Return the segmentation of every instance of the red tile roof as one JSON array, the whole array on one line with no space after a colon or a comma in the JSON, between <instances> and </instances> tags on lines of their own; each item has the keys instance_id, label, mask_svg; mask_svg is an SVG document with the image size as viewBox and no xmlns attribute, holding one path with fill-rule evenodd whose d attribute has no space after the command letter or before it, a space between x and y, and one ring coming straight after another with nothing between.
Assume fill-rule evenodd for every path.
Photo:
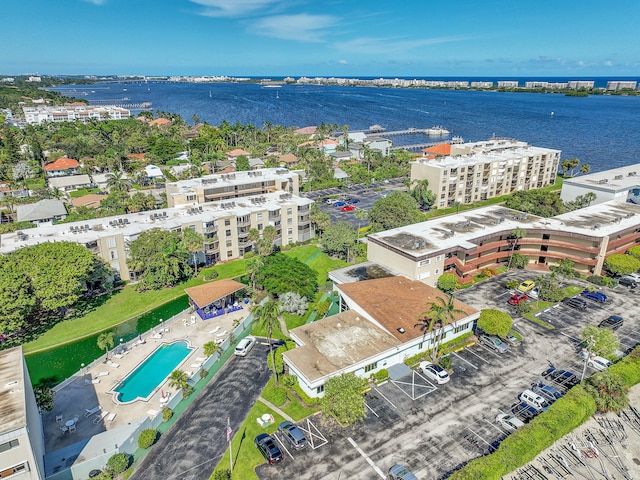
<instances>
[{"instance_id":1,"label":"red tile roof","mask_svg":"<svg viewBox=\"0 0 640 480\"><path fill-rule=\"evenodd\" d=\"M285 163L295 163L299 160L298 159L294 154L289 153L287 154L282 155L279 157L279 161Z\"/></svg>"},{"instance_id":2,"label":"red tile roof","mask_svg":"<svg viewBox=\"0 0 640 480\"><path fill-rule=\"evenodd\" d=\"M317 127L315 126L307 126L309 127L305 127L295 130L294 131L295 134L306 134L310 135L311 134L315 134Z\"/></svg>"},{"instance_id":3,"label":"red tile roof","mask_svg":"<svg viewBox=\"0 0 640 480\"><path fill-rule=\"evenodd\" d=\"M153 125L168 125L172 123L171 120L164 118L160 118L153 120L148 124Z\"/></svg>"},{"instance_id":4,"label":"red tile roof","mask_svg":"<svg viewBox=\"0 0 640 480\"><path fill-rule=\"evenodd\" d=\"M234 150L227 152L226 151L227 156L232 157L237 157L241 155L249 156L250 154L250 152L245 151L241 149L234 149Z\"/></svg>"},{"instance_id":5,"label":"red tile roof","mask_svg":"<svg viewBox=\"0 0 640 480\"><path fill-rule=\"evenodd\" d=\"M439 144L422 150L425 157L434 158L438 155L450 155L451 151L451 144Z\"/></svg>"},{"instance_id":6,"label":"red tile roof","mask_svg":"<svg viewBox=\"0 0 640 480\"><path fill-rule=\"evenodd\" d=\"M61 158L44 166L44 170L49 171L55 171L66 170L75 168L79 167L79 162L73 159L65 157L61 157Z\"/></svg>"}]
</instances>

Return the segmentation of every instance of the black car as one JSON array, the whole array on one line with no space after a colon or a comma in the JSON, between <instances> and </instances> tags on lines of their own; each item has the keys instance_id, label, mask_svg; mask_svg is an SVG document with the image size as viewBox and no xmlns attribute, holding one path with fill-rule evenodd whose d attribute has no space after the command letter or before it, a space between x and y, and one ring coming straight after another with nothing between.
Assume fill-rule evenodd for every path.
<instances>
[{"instance_id":1,"label":"black car","mask_svg":"<svg viewBox=\"0 0 640 480\"><path fill-rule=\"evenodd\" d=\"M556 384L568 389L580 383L579 379L576 375L569 371L562 369L559 370L552 366L540 374L545 378L552 380Z\"/></svg>"},{"instance_id":2,"label":"black car","mask_svg":"<svg viewBox=\"0 0 640 480\"><path fill-rule=\"evenodd\" d=\"M303 433L296 425L289 421L284 421L279 425L278 429L281 434L291 445L291 446L297 450L304 448L307 444L307 439Z\"/></svg>"},{"instance_id":3,"label":"black car","mask_svg":"<svg viewBox=\"0 0 640 480\"><path fill-rule=\"evenodd\" d=\"M637 287L637 282L631 277L621 277L618 282L621 285L634 289Z\"/></svg>"},{"instance_id":4,"label":"black car","mask_svg":"<svg viewBox=\"0 0 640 480\"><path fill-rule=\"evenodd\" d=\"M534 418L539 412L537 409L531 406L524 402L519 402L512 406L511 410L514 415L518 417L522 420L526 422Z\"/></svg>"},{"instance_id":5,"label":"black car","mask_svg":"<svg viewBox=\"0 0 640 480\"><path fill-rule=\"evenodd\" d=\"M623 324L625 320L621 317L616 315L612 315L601 321L598 325L598 327L603 328L608 328L614 331L618 330Z\"/></svg>"},{"instance_id":6,"label":"black car","mask_svg":"<svg viewBox=\"0 0 640 480\"><path fill-rule=\"evenodd\" d=\"M275 442L272 437L265 433L263 433L254 438L254 442L257 448L258 448L265 459L269 464L273 464L279 461L283 460L283 456L282 452L279 448Z\"/></svg>"},{"instance_id":7,"label":"black car","mask_svg":"<svg viewBox=\"0 0 640 480\"><path fill-rule=\"evenodd\" d=\"M578 297L570 297L562 299L562 303L565 305L578 310L582 310L582 311L586 310L588 305L586 301Z\"/></svg>"}]
</instances>

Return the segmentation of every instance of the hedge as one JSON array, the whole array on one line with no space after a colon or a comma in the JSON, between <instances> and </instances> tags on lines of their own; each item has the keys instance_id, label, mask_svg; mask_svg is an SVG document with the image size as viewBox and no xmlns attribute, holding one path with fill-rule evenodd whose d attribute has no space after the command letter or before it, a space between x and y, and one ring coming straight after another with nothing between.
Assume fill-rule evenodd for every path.
<instances>
[{"instance_id":1,"label":"hedge","mask_svg":"<svg viewBox=\"0 0 640 480\"><path fill-rule=\"evenodd\" d=\"M453 473L449 478L453 480L496 480L533 460L541 452L585 422L596 412L595 399L579 384L570 390L565 396L553 403L547 411L534 418L531 422L510 435L502 442L494 453L471 461L461 469ZM640 347L637 347L634 351L608 369L610 373L619 375L629 388L640 383Z\"/></svg>"}]
</instances>

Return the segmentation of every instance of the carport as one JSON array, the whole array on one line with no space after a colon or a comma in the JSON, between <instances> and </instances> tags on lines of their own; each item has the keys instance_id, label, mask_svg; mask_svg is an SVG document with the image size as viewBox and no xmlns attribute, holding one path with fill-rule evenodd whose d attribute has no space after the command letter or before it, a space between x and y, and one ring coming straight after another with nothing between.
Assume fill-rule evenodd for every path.
<instances>
[{"instance_id":1,"label":"carport","mask_svg":"<svg viewBox=\"0 0 640 480\"><path fill-rule=\"evenodd\" d=\"M403 363L399 363L388 368L389 375L391 383L401 390L406 395L412 400L416 400L436 390L436 387L424 377L420 374L418 370L413 370Z\"/></svg>"}]
</instances>

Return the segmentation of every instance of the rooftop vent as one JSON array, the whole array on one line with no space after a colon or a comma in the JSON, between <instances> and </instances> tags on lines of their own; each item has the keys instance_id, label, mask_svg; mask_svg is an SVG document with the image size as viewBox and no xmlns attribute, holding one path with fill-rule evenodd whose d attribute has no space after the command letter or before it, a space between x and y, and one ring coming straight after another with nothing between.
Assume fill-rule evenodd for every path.
<instances>
[{"instance_id":1,"label":"rooftop vent","mask_svg":"<svg viewBox=\"0 0 640 480\"><path fill-rule=\"evenodd\" d=\"M397 327L397 331L401 334L404 334L405 332L404 328L400 327L398 329Z\"/></svg>"},{"instance_id":2,"label":"rooftop vent","mask_svg":"<svg viewBox=\"0 0 640 480\"><path fill-rule=\"evenodd\" d=\"M614 178L614 180L621 180L623 179L623 175L616 175Z\"/></svg>"},{"instance_id":3,"label":"rooftop vent","mask_svg":"<svg viewBox=\"0 0 640 480\"><path fill-rule=\"evenodd\" d=\"M634 176L636 175L636 171L630 171L632 172L628 172L628 176Z\"/></svg>"},{"instance_id":4,"label":"rooftop vent","mask_svg":"<svg viewBox=\"0 0 640 480\"><path fill-rule=\"evenodd\" d=\"M608 179L602 179L597 182L600 184L604 184L608 183Z\"/></svg>"}]
</instances>

